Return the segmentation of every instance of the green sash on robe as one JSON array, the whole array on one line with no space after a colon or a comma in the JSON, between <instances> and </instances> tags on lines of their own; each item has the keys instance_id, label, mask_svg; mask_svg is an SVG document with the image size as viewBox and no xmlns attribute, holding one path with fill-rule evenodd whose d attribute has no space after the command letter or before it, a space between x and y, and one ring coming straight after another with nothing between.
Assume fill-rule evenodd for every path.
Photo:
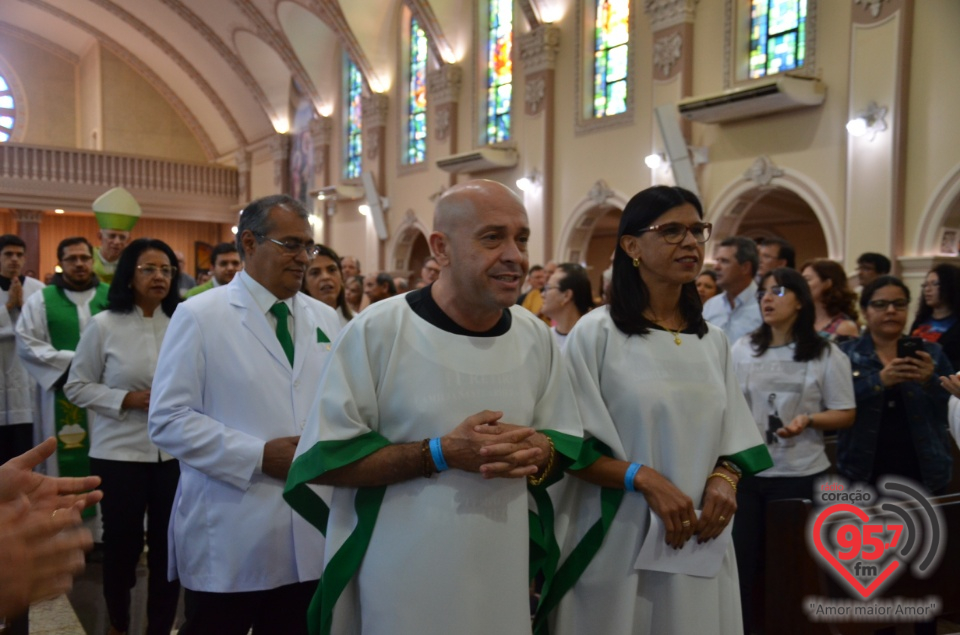
<instances>
[{"instance_id":1,"label":"green sash on robe","mask_svg":"<svg viewBox=\"0 0 960 635\"><path fill-rule=\"evenodd\" d=\"M68 400L61 388L54 392L54 426L58 442L57 459L61 476L89 476L89 430L86 410L78 407ZM75 350L80 338L79 316L76 305L69 299L61 287L50 285L42 290L45 306L48 329L52 346L58 350ZM101 283L89 305L91 316L106 308L109 286ZM95 508L89 508L83 512L85 516L95 514ZM68 430L63 432L68 425Z\"/></svg>"},{"instance_id":2,"label":"green sash on robe","mask_svg":"<svg viewBox=\"0 0 960 635\"><path fill-rule=\"evenodd\" d=\"M112 281L114 276L114 272L108 272L105 267L100 252L99 248L95 247L93 250L93 261L92 268L94 273L102 283L106 283L108 286Z\"/></svg>"}]
</instances>

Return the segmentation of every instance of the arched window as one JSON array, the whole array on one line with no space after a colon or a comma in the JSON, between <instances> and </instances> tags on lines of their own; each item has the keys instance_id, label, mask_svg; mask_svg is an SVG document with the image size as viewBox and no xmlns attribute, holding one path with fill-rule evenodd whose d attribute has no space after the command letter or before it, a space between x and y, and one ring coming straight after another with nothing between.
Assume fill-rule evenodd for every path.
<instances>
[{"instance_id":1,"label":"arched window","mask_svg":"<svg viewBox=\"0 0 960 635\"><path fill-rule=\"evenodd\" d=\"M427 120L426 109L426 81L428 46L427 36L415 17L410 17L409 48L406 142L404 162L411 165L423 162L426 157Z\"/></svg>"},{"instance_id":2,"label":"arched window","mask_svg":"<svg viewBox=\"0 0 960 635\"><path fill-rule=\"evenodd\" d=\"M0 74L0 142L5 142L10 140L13 134L16 119L15 104L13 93L5 77Z\"/></svg>"},{"instance_id":3,"label":"arched window","mask_svg":"<svg viewBox=\"0 0 960 635\"><path fill-rule=\"evenodd\" d=\"M346 59L346 84L344 93L346 97L345 118L345 136L344 175L346 179L355 179L360 177L362 170L362 100L363 78L358 68L351 60Z\"/></svg>"},{"instance_id":4,"label":"arched window","mask_svg":"<svg viewBox=\"0 0 960 635\"><path fill-rule=\"evenodd\" d=\"M750 16L749 75L752 80L804 66L806 52L806 30L807 4L806 0L751 0Z\"/></svg>"},{"instance_id":5,"label":"arched window","mask_svg":"<svg viewBox=\"0 0 960 635\"><path fill-rule=\"evenodd\" d=\"M598 117L620 114L627 110L627 82L629 54L629 10L630 0L597 0L594 45L594 83L593 116Z\"/></svg>"},{"instance_id":6,"label":"arched window","mask_svg":"<svg viewBox=\"0 0 960 635\"><path fill-rule=\"evenodd\" d=\"M488 17L486 71L486 109L484 141L488 144L510 140L512 84L512 34L513 0L489 0Z\"/></svg>"}]
</instances>

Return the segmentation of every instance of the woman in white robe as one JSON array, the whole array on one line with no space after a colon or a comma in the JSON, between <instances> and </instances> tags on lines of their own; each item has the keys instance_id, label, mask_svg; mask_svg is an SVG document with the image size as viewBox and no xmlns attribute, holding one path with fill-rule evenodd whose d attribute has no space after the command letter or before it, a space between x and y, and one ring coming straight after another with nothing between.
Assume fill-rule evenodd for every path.
<instances>
[{"instance_id":1,"label":"woman in white robe","mask_svg":"<svg viewBox=\"0 0 960 635\"><path fill-rule=\"evenodd\" d=\"M592 452L583 452L574 472L581 479L565 479L563 490L553 499L557 509L555 530L562 556L557 572L549 572L535 626L537 633L627 635L642 633L741 635L742 628L736 566L732 544L727 545L718 575L692 575L636 569L634 564L650 525L650 510L664 523L668 546L681 549L688 541L706 542L719 536L732 520L736 506L736 484L741 475L765 469L772 464L734 376L729 347L723 332L703 321L695 280L701 268L710 225L702 221L702 208L696 196L681 188L657 186L639 193L628 203L621 220L615 255L611 304L586 315L571 332L564 355L577 392L585 432L593 437Z\"/></svg>"}]
</instances>

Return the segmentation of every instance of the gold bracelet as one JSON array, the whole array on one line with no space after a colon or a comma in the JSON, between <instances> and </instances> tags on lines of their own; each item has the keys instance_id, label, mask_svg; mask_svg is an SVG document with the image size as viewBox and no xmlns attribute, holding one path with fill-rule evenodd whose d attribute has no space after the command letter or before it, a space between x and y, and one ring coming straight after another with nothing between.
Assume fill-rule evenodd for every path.
<instances>
[{"instance_id":1,"label":"gold bracelet","mask_svg":"<svg viewBox=\"0 0 960 635\"><path fill-rule=\"evenodd\" d=\"M528 475L527 479L530 486L539 486L545 481L552 470L555 462L556 453L554 444L552 440L548 435L543 435L547 438L550 448L549 456L547 463L540 476Z\"/></svg>"},{"instance_id":2,"label":"gold bracelet","mask_svg":"<svg viewBox=\"0 0 960 635\"><path fill-rule=\"evenodd\" d=\"M725 474L718 472L714 472L708 476L708 480L711 478L720 478L728 482L735 492L737 491L737 485L735 481L730 477Z\"/></svg>"},{"instance_id":3,"label":"gold bracelet","mask_svg":"<svg viewBox=\"0 0 960 635\"><path fill-rule=\"evenodd\" d=\"M430 438L422 440L421 445L421 455L423 476L426 478L430 478L436 471L429 446Z\"/></svg>"},{"instance_id":4,"label":"gold bracelet","mask_svg":"<svg viewBox=\"0 0 960 635\"><path fill-rule=\"evenodd\" d=\"M742 478L742 469L731 461L725 459L720 461L716 467L722 467L726 469L732 473L738 478Z\"/></svg>"}]
</instances>

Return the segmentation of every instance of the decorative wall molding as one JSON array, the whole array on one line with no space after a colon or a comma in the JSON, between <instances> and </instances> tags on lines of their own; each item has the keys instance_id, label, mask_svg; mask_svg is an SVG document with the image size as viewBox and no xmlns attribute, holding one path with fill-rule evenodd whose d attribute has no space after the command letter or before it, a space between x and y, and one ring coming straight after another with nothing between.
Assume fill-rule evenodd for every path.
<instances>
[{"instance_id":1,"label":"decorative wall molding","mask_svg":"<svg viewBox=\"0 0 960 635\"><path fill-rule=\"evenodd\" d=\"M266 117L272 120L276 115L265 93L236 52L227 45L208 24L180 0L160 0L167 6L176 13L195 30L205 40L215 49L217 53L232 69L263 110Z\"/></svg>"},{"instance_id":2,"label":"decorative wall molding","mask_svg":"<svg viewBox=\"0 0 960 635\"><path fill-rule=\"evenodd\" d=\"M429 102L431 107L447 104L456 104L459 99L463 73L462 68L459 64L443 64L437 69L428 72L426 88Z\"/></svg>"},{"instance_id":3,"label":"decorative wall molding","mask_svg":"<svg viewBox=\"0 0 960 635\"><path fill-rule=\"evenodd\" d=\"M12 210L13 216L18 223L41 223L44 215L43 210L19 209Z\"/></svg>"},{"instance_id":4,"label":"decorative wall molding","mask_svg":"<svg viewBox=\"0 0 960 635\"><path fill-rule=\"evenodd\" d=\"M528 76L527 78L525 94L526 114L530 115L534 115L538 114L542 111L547 87L547 80L544 73L541 73L536 76Z\"/></svg>"},{"instance_id":5,"label":"decorative wall molding","mask_svg":"<svg viewBox=\"0 0 960 635\"><path fill-rule=\"evenodd\" d=\"M644 10L651 18L651 28L653 32L686 22L693 23L695 18L695 10L699 0L644 0Z\"/></svg>"},{"instance_id":6,"label":"decorative wall molding","mask_svg":"<svg viewBox=\"0 0 960 635\"><path fill-rule=\"evenodd\" d=\"M744 177L752 181L761 186L768 186L774 179L784 176L784 171L776 166L772 160L766 156L760 156L754 162L748 170L744 173Z\"/></svg>"},{"instance_id":7,"label":"decorative wall molding","mask_svg":"<svg viewBox=\"0 0 960 635\"><path fill-rule=\"evenodd\" d=\"M387 94L373 93L362 95L361 102L363 128L370 128L385 127L387 123L389 100Z\"/></svg>"},{"instance_id":8,"label":"decorative wall molding","mask_svg":"<svg viewBox=\"0 0 960 635\"><path fill-rule=\"evenodd\" d=\"M858 5L863 5L864 9L868 10L873 18L876 18L880 16L883 6L884 0L854 0L854 3Z\"/></svg>"},{"instance_id":9,"label":"decorative wall molding","mask_svg":"<svg viewBox=\"0 0 960 635\"><path fill-rule=\"evenodd\" d=\"M654 41L653 62L655 70L658 71L662 78L669 77L675 63L680 60L682 52L683 39L680 34L675 32L668 36Z\"/></svg>"},{"instance_id":10,"label":"decorative wall molding","mask_svg":"<svg viewBox=\"0 0 960 635\"><path fill-rule=\"evenodd\" d=\"M250 178L252 163L250 151L240 149L236 151L234 155L238 176L237 175L238 188L238 202L243 203L251 199L250 184Z\"/></svg>"},{"instance_id":11,"label":"decorative wall molding","mask_svg":"<svg viewBox=\"0 0 960 635\"><path fill-rule=\"evenodd\" d=\"M38 8L89 33L106 49L125 62L138 73L159 93L164 97L194 135L209 160L214 161L218 154L217 149L209 135L189 108L169 85L142 60L104 32L69 13L42 0L18 0L24 3ZM237 145L243 146L242 135Z\"/></svg>"},{"instance_id":12,"label":"decorative wall molding","mask_svg":"<svg viewBox=\"0 0 960 635\"><path fill-rule=\"evenodd\" d=\"M58 208L89 211L92 201L109 188L119 185L128 188L141 205L146 216L230 222L235 211L239 193L239 170L229 167L198 163L187 163L85 150L66 149L5 143L0 146L0 207L29 210L47 210Z\"/></svg>"},{"instance_id":13,"label":"decorative wall molding","mask_svg":"<svg viewBox=\"0 0 960 635\"><path fill-rule=\"evenodd\" d=\"M520 62L524 72L528 75L542 71L555 69L560 40L560 29L550 25L542 25L517 37L517 42Z\"/></svg>"},{"instance_id":14,"label":"decorative wall molding","mask_svg":"<svg viewBox=\"0 0 960 635\"><path fill-rule=\"evenodd\" d=\"M309 124L309 127L315 149L321 146L329 146L333 138L333 121L332 117L326 117L320 116L312 119Z\"/></svg>"},{"instance_id":15,"label":"decorative wall molding","mask_svg":"<svg viewBox=\"0 0 960 635\"><path fill-rule=\"evenodd\" d=\"M453 110L457 105L449 103L438 106L432 107L433 113L433 125L431 129L436 140L442 141L446 140L450 132Z\"/></svg>"},{"instance_id":16,"label":"decorative wall molding","mask_svg":"<svg viewBox=\"0 0 960 635\"><path fill-rule=\"evenodd\" d=\"M608 200L614 197L615 193L603 179L599 179L593 185L586 195L586 198L595 205L602 205Z\"/></svg>"},{"instance_id":17,"label":"decorative wall molding","mask_svg":"<svg viewBox=\"0 0 960 635\"><path fill-rule=\"evenodd\" d=\"M79 65L79 57L64 47L33 32L7 22L0 20L0 36L4 36L15 37L53 54L74 65Z\"/></svg>"}]
</instances>

